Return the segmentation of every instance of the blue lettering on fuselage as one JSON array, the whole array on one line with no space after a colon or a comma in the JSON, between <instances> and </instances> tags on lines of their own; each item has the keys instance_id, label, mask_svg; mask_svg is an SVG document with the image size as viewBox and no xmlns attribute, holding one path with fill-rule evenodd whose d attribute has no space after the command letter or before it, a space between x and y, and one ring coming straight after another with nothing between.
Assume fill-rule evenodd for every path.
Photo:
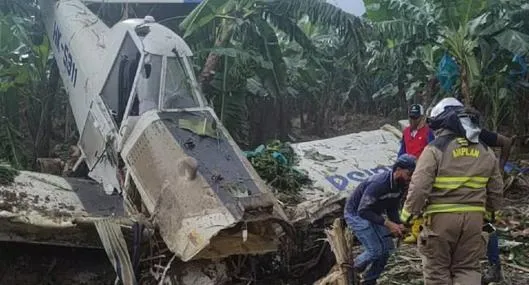
<instances>
[{"instance_id":1,"label":"blue lettering on fuselage","mask_svg":"<svg viewBox=\"0 0 529 285\"><path fill-rule=\"evenodd\" d=\"M66 70L69 79L74 87L76 86L78 70L77 71L77 66L73 58L69 47L67 43L62 41L62 34L56 22L54 23L53 36L52 41L55 46L57 50L56 58L58 65L61 60L58 59L62 57L62 62Z\"/></svg>"},{"instance_id":2,"label":"blue lettering on fuselage","mask_svg":"<svg viewBox=\"0 0 529 285\"><path fill-rule=\"evenodd\" d=\"M324 178L336 189L340 191L346 190L348 185L350 181L361 182L365 180L369 177L375 174L386 172L391 170L391 166L381 166L376 168L356 170L349 172L344 176L342 175L331 175Z\"/></svg>"}]
</instances>

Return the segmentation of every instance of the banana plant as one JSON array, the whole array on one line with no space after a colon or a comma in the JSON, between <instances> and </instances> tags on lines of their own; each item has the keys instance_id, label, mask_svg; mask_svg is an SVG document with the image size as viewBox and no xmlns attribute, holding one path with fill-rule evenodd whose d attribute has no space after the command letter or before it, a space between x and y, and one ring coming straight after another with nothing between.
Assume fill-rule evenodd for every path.
<instances>
[{"instance_id":1,"label":"banana plant","mask_svg":"<svg viewBox=\"0 0 529 285\"><path fill-rule=\"evenodd\" d=\"M273 63L274 80L278 82L285 73L285 69L275 31L280 30L308 50L314 50L310 41L297 24L297 21L306 15L312 22L329 27L335 28L339 33L347 38L350 45L359 49L362 45L362 31L363 24L361 20L324 1L318 0L274 0L270 1L260 0L206 0L196 7L184 20L180 26L185 32L184 38L192 38L194 34L201 36L201 31L213 27L215 36L214 41L214 47L226 47L236 36L243 41L257 40L254 44L258 46L263 57ZM213 52L208 55L199 77L201 83L208 83L220 60L220 56ZM196 41L202 41L198 37Z\"/></svg>"},{"instance_id":2,"label":"banana plant","mask_svg":"<svg viewBox=\"0 0 529 285\"><path fill-rule=\"evenodd\" d=\"M520 1L505 2L501 1L475 0L366 0L367 17L372 19L372 25L383 41L397 43L392 46L406 47L414 49L426 45L435 45L454 57L460 68L460 88L465 104L472 104L474 91L479 86L481 79L480 63L476 53L479 49L479 41L484 38L494 40L500 43L500 48L523 55L527 53L528 36L517 29L519 23L512 20L513 14L518 13L524 4ZM401 54L404 58L410 55L409 50Z\"/></svg>"},{"instance_id":3,"label":"banana plant","mask_svg":"<svg viewBox=\"0 0 529 285\"><path fill-rule=\"evenodd\" d=\"M50 147L52 116L54 107L54 99L58 89L58 76L55 80L50 80L55 72L51 69L50 48L47 39L43 39L41 43L35 45L32 41L35 27L33 19L10 14L0 17L0 115L1 122L0 139L0 156L8 159L17 168L32 167L38 156L48 156Z\"/></svg>"},{"instance_id":4,"label":"banana plant","mask_svg":"<svg viewBox=\"0 0 529 285\"><path fill-rule=\"evenodd\" d=\"M209 97L214 97L214 102L229 130L242 131L240 127L230 127L236 121L244 121L241 117L255 100L266 100L262 103L268 106L268 114L274 114L278 122L271 122L279 132L279 138L287 139L291 115L287 106L295 91L289 84L289 75L284 52L284 42L295 42L300 48L300 53L318 55L322 53L297 22L305 16L309 22L326 28L332 28L339 36L344 38L348 48L359 51L363 50L363 21L322 0L206 0L196 7L184 20L180 26L187 41L192 45L194 50L206 51L207 55L200 65L199 80L204 91ZM254 94L261 94L263 99L255 98L247 99L247 107L242 109L244 98ZM235 106L239 106L241 112L233 112Z\"/></svg>"}]
</instances>

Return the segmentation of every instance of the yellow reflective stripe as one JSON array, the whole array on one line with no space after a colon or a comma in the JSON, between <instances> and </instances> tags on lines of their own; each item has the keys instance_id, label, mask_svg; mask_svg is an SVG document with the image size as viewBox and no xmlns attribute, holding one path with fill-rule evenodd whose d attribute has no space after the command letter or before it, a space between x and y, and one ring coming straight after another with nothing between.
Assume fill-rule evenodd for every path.
<instances>
[{"instance_id":1,"label":"yellow reflective stripe","mask_svg":"<svg viewBox=\"0 0 529 285\"><path fill-rule=\"evenodd\" d=\"M460 176L454 177L444 176L440 176L435 178L435 182L445 183L448 182L464 182L470 180L477 182L488 182L489 178L490 177L470 176Z\"/></svg>"},{"instance_id":2,"label":"yellow reflective stripe","mask_svg":"<svg viewBox=\"0 0 529 285\"><path fill-rule=\"evenodd\" d=\"M429 205L426 209L425 214L438 213L464 212L486 212L485 207L481 206L476 206L461 204L431 204L433 205Z\"/></svg>"},{"instance_id":3,"label":"yellow reflective stripe","mask_svg":"<svg viewBox=\"0 0 529 285\"><path fill-rule=\"evenodd\" d=\"M405 223L410 219L411 215L412 214L407 211L407 210L403 208L401 212L400 217L401 222Z\"/></svg>"},{"instance_id":4,"label":"yellow reflective stripe","mask_svg":"<svg viewBox=\"0 0 529 285\"><path fill-rule=\"evenodd\" d=\"M463 187L471 188L475 189L486 188L487 184L485 183L463 182L465 183L434 183L432 187L444 190L452 190L457 189Z\"/></svg>"},{"instance_id":5,"label":"yellow reflective stripe","mask_svg":"<svg viewBox=\"0 0 529 285\"><path fill-rule=\"evenodd\" d=\"M432 187L445 190L452 190L457 189L461 187L466 187L475 189L486 188L487 183L490 178L487 177L472 176L474 177L436 177L436 178Z\"/></svg>"}]
</instances>

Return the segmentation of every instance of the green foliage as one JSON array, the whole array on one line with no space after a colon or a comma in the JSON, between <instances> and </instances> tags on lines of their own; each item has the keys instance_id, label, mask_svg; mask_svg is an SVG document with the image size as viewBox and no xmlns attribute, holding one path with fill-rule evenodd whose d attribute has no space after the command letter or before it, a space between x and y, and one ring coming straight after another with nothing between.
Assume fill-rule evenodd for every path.
<instances>
[{"instance_id":1,"label":"green foliage","mask_svg":"<svg viewBox=\"0 0 529 285\"><path fill-rule=\"evenodd\" d=\"M243 140L254 131L250 127L252 114L249 97L272 98L288 98L291 105L287 108L276 105L272 108L289 110L288 119L298 115L303 128L323 137L337 112L357 112L395 114L395 119L405 116L408 102L412 101L429 105L439 98L447 95L437 86L435 77L440 59L445 52L454 57L460 68L461 77L456 82L456 93L462 94L466 104L479 105L483 102L494 102L494 108L482 107L483 112L491 112L490 126L497 127L500 121L514 120L516 102L521 103L528 85L522 77L511 83L505 80L509 73L505 69L514 55L529 55L529 7L521 1L457 0L365 0L366 13L362 19L343 12L325 1L313 0L248 0L244 1L210 0L202 2L182 24L186 37L207 53L208 60L212 54L218 55L217 64L206 66L215 70L215 76L206 90L226 125L244 145L252 144L252 140ZM203 66L206 54L201 52L199 65ZM513 115L500 116L505 113Z\"/></svg>"},{"instance_id":2,"label":"green foliage","mask_svg":"<svg viewBox=\"0 0 529 285\"><path fill-rule=\"evenodd\" d=\"M328 65L333 61L332 56L323 44L324 39L316 39L307 31L301 19L339 39L342 50L355 50L360 53L363 49L363 21L324 1L316 0L293 1L277 0L272 1L256 0L237 1L233 0L208 0L202 2L180 25L185 37L194 48L200 51L197 59L198 65L203 67L199 77L204 90L213 103L223 121L239 143L246 145L252 144L252 139L247 140L243 138L249 129L247 98L251 96L273 101L274 108L278 109L277 126L287 126L292 114L286 113L285 102L304 92L296 87L314 85L315 81L311 77L294 74L302 70L289 68L286 62L290 60L305 60L314 64L305 69L315 67L322 68L321 62L326 61ZM311 101L329 91L310 89L320 93L306 99ZM297 84L292 78L312 80L306 84ZM285 137L286 132L280 127L275 136ZM214 73L211 80L206 79L206 75ZM204 50L208 52L205 58Z\"/></svg>"},{"instance_id":3,"label":"green foliage","mask_svg":"<svg viewBox=\"0 0 529 285\"><path fill-rule=\"evenodd\" d=\"M310 185L311 182L307 175L301 172L295 168L298 162L297 156L288 143L283 143L276 140L265 146L261 145L254 151L246 152L247 157L261 178L265 180L270 185L276 189L278 194L284 195L284 198L290 201L296 201L303 186Z\"/></svg>"},{"instance_id":4,"label":"green foliage","mask_svg":"<svg viewBox=\"0 0 529 285\"><path fill-rule=\"evenodd\" d=\"M528 55L529 30L523 28L526 21L520 16L529 14L522 7L522 1L508 1L466 0L462 1L442 0L366 0L367 16L376 35L370 39L374 42L367 47L371 57L369 64L371 72L391 74L373 95L378 99L397 95L408 100L413 99L416 93L426 86L436 71L436 66L442 53L446 51L455 58L461 69L461 77L456 88L463 96L466 104L473 104L477 98L484 100L492 100L492 97L485 99L484 96L492 96L489 88L490 76L485 74L506 74L500 70L505 66L493 66L488 63L501 54L503 60L509 60L514 55ZM502 56L506 51L510 53L510 58ZM494 48L490 52L485 49ZM506 96L500 100L508 100Z\"/></svg>"},{"instance_id":5,"label":"green foliage","mask_svg":"<svg viewBox=\"0 0 529 285\"><path fill-rule=\"evenodd\" d=\"M446 52L453 56L463 71L455 89L466 96L468 103L493 102L493 107L480 106L489 116L491 126L496 127L503 121L513 121L523 110L528 84L525 78L511 78L509 72L513 55L529 55L529 7L521 0L365 0L367 13L361 18L348 14L323 0L207 0L201 2L177 27L196 54L195 66L204 91L222 120L239 144L248 147L276 138L287 139L292 133L289 125L294 117L305 131L324 137L338 114L354 113L377 114L401 119L405 114L409 100L429 104L435 99L446 95L435 84L435 74L441 56ZM27 167L40 151L47 106L53 102L48 41L33 43L35 35L44 33L38 24L35 1L8 1L0 1L0 7L4 14L0 18L0 153L17 168ZM263 122L265 115L272 118Z\"/></svg>"},{"instance_id":6,"label":"green foliage","mask_svg":"<svg viewBox=\"0 0 529 285\"><path fill-rule=\"evenodd\" d=\"M38 11L33 1L24 1L16 2L5 1L3 9L9 13L0 16L0 158L7 159L15 168L31 168L38 156L47 156L49 151L49 141L52 131L50 129L54 106L52 104L57 89L51 87L55 84L50 80L51 67L54 60L50 60L51 51L48 40L41 36L45 33L42 26L38 21Z\"/></svg>"},{"instance_id":7,"label":"green foliage","mask_svg":"<svg viewBox=\"0 0 529 285\"><path fill-rule=\"evenodd\" d=\"M19 172L8 164L4 162L0 162L0 185L8 185L14 182L15 177L19 174Z\"/></svg>"}]
</instances>

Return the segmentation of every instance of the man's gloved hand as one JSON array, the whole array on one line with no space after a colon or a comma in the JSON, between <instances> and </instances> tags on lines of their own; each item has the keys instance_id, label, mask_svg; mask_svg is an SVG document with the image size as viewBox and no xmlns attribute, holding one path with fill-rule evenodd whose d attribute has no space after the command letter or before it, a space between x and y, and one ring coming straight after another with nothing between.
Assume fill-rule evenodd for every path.
<instances>
[{"instance_id":1,"label":"man's gloved hand","mask_svg":"<svg viewBox=\"0 0 529 285\"><path fill-rule=\"evenodd\" d=\"M411 229L408 236L407 235L403 242L410 244L416 243L418 237L421 230L421 228L420 228L423 222L423 220L421 217L417 217L417 218L412 219L412 222Z\"/></svg>"},{"instance_id":2,"label":"man's gloved hand","mask_svg":"<svg viewBox=\"0 0 529 285\"><path fill-rule=\"evenodd\" d=\"M485 223L495 223L496 219L495 214L495 212L491 212L487 211L485 214L484 221L485 219Z\"/></svg>"}]
</instances>

